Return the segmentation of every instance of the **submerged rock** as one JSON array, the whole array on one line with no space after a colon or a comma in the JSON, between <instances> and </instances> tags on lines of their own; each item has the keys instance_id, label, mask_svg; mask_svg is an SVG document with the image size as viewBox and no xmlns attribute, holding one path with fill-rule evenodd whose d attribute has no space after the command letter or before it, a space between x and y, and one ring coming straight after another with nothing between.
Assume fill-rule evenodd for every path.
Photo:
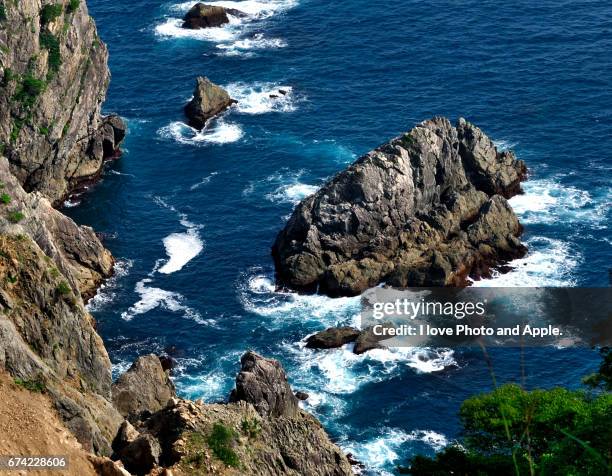
<instances>
[{"instance_id":1,"label":"submerged rock","mask_svg":"<svg viewBox=\"0 0 612 476\"><path fill-rule=\"evenodd\" d=\"M520 181L526 179L526 166L510 152L499 152L489 138L476 127L461 118L455 128L447 119L438 117L421 123L412 130L368 153L331 180L316 193L306 198L297 206L285 227L279 234L272 248L279 284L298 290L310 292L317 290L332 296L355 295L382 282L395 286L434 286L465 285L467 277L487 276L490 267L524 255L527 249L517 240L523 228L505 199L520 192Z\"/></svg>"},{"instance_id":2,"label":"submerged rock","mask_svg":"<svg viewBox=\"0 0 612 476\"><path fill-rule=\"evenodd\" d=\"M237 101L230 98L229 94L221 87L212 83L207 77L198 77L193 99L185 106L185 113L189 121L189 125L197 129L203 129L207 121L225 110Z\"/></svg>"},{"instance_id":3,"label":"submerged rock","mask_svg":"<svg viewBox=\"0 0 612 476\"><path fill-rule=\"evenodd\" d=\"M308 337L306 341L306 347L314 349L324 349L337 348L356 340L360 334L360 331L351 327L332 327Z\"/></svg>"},{"instance_id":4,"label":"submerged rock","mask_svg":"<svg viewBox=\"0 0 612 476\"><path fill-rule=\"evenodd\" d=\"M139 419L143 414L147 415L165 407L169 399L175 396L175 388L167 372L163 368L159 358L152 354L137 358L129 370L120 376L112 386L112 399L115 406L122 415L133 421Z\"/></svg>"}]
</instances>

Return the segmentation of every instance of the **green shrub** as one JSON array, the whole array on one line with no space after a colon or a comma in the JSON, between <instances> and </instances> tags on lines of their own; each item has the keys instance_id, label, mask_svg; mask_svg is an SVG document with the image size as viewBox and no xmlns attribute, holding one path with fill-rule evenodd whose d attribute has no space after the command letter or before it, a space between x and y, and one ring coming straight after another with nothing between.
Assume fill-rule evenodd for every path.
<instances>
[{"instance_id":1,"label":"green shrub","mask_svg":"<svg viewBox=\"0 0 612 476\"><path fill-rule=\"evenodd\" d=\"M2 83L4 87L5 86L7 85L16 77L11 69L11 68L5 68L3 75Z\"/></svg>"},{"instance_id":2,"label":"green shrub","mask_svg":"<svg viewBox=\"0 0 612 476\"><path fill-rule=\"evenodd\" d=\"M45 383L39 378L31 380L24 380L19 378L15 378L14 381L15 384L24 388L32 392L39 393L45 393L46 389Z\"/></svg>"},{"instance_id":3,"label":"green shrub","mask_svg":"<svg viewBox=\"0 0 612 476\"><path fill-rule=\"evenodd\" d=\"M11 201L11 196L6 193L2 193L0 196L0 202L5 205L10 203Z\"/></svg>"},{"instance_id":4,"label":"green shrub","mask_svg":"<svg viewBox=\"0 0 612 476\"><path fill-rule=\"evenodd\" d=\"M19 136L19 134L23 126L24 121L20 119L15 119L15 123L13 125L11 132L10 139L11 143L12 143L16 142Z\"/></svg>"},{"instance_id":5,"label":"green shrub","mask_svg":"<svg viewBox=\"0 0 612 476\"><path fill-rule=\"evenodd\" d=\"M248 418L244 418L241 423L241 428L244 435L250 438L254 438L258 436L261 431L261 426L258 420L254 418L250 419Z\"/></svg>"},{"instance_id":6,"label":"green shrub","mask_svg":"<svg viewBox=\"0 0 612 476\"><path fill-rule=\"evenodd\" d=\"M45 25L53 21L61 15L63 8L61 4L47 4L42 8L40 15L40 19L41 25Z\"/></svg>"},{"instance_id":7,"label":"green shrub","mask_svg":"<svg viewBox=\"0 0 612 476\"><path fill-rule=\"evenodd\" d=\"M14 284L17 282L17 277L9 273L6 278L9 283Z\"/></svg>"},{"instance_id":8,"label":"green shrub","mask_svg":"<svg viewBox=\"0 0 612 476\"><path fill-rule=\"evenodd\" d=\"M57 287L56 289L59 294L64 296L69 294L71 293L71 289L69 285L64 281L62 281Z\"/></svg>"},{"instance_id":9,"label":"green shrub","mask_svg":"<svg viewBox=\"0 0 612 476\"><path fill-rule=\"evenodd\" d=\"M7 19L6 10L4 4L0 4L0 21L3 21Z\"/></svg>"},{"instance_id":10,"label":"green shrub","mask_svg":"<svg viewBox=\"0 0 612 476\"><path fill-rule=\"evenodd\" d=\"M207 443L216 457L228 466L235 467L239 467L239 460L238 456L232 447L234 442L237 437L236 433L230 428L220 423L215 423L211 433L207 439Z\"/></svg>"},{"instance_id":11,"label":"green shrub","mask_svg":"<svg viewBox=\"0 0 612 476\"><path fill-rule=\"evenodd\" d=\"M10 222L15 224L20 222L25 216L21 211L15 210L9 213L7 218Z\"/></svg>"},{"instance_id":12,"label":"green shrub","mask_svg":"<svg viewBox=\"0 0 612 476\"><path fill-rule=\"evenodd\" d=\"M60 46L58 39L51 33L46 31L40 33L39 39L41 47L48 50L48 65L51 72L56 73L59 69L62 63L61 57Z\"/></svg>"},{"instance_id":13,"label":"green shrub","mask_svg":"<svg viewBox=\"0 0 612 476\"><path fill-rule=\"evenodd\" d=\"M80 4L80 0L70 0L69 4L67 8L68 13L72 13L74 12L78 9Z\"/></svg>"},{"instance_id":14,"label":"green shrub","mask_svg":"<svg viewBox=\"0 0 612 476\"><path fill-rule=\"evenodd\" d=\"M14 96L14 100L18 101L28 108L33 106L37 98L46 88L46 82L36 78L30 74L27 74L19 85Z\"/></svg>"}]
</instances>

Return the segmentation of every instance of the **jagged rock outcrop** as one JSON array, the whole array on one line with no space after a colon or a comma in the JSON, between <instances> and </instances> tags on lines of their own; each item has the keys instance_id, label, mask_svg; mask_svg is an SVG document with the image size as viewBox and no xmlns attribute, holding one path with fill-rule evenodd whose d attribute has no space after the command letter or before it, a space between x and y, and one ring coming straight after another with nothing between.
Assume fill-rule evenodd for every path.
<instances>
[{"instance_id":1,"label":"jagged rock outcrop","mask_svg":"<svg viewBox=\"0 0 612 476\"><path fill-rule=\"evenodd\" d=\"M235 9L227 8L220 6L214 6L201 3L197 3L187 13L184 18L183 28L192 29L197 29L215 27L219 27L230 22L227 14L239 17L246 16L243 12Z\"/></svg>"},{"instance_id":2,"label":"jagged rock outcrop","mask_svg":"<svg viewBox=\"0 0 612 476\"><path fill-rule=\"evenodd\" d=\"M156 355L150 354L138 358L132 365L129 370L120 376L112 386L112 398L115 406L121 414L131 420L138 420L143 413L150 414L164 408L170 398L176 395L174 385L170 379L168 371L163 369L160 359Z\"/></svg>"},{"instance_id":3,"label":"jagged rock outcrop","mask_svg":"<svg viewBox=\"0 0 612 476\"><path fill-rule=\"evenodd\" d=\"M203 129L208 120L224 111L237 101L231 99L229 95L224 89L213 83L207 77L198 77L196 87L194 91L194 96L185 107L185 113L189 121L189 125L197 129Z\"/></svg>"},{"instance_id":4,"label":"jagged rock outcrop","mask_svg":"<svg viewBox=\"0 0 612 476\"><path fill-rule=\"evenodd\" d=\"M21 0L17 2L3 2L5 19L0 19L0 134L0 154L8 157L13 172L27 191L39 190L56 206L76 187L99 174L106 159L113 157L125 133L125 128L120 119L115 116L104 118L99 114L110 78L107 64L108 50L100 40L84 1L51 3L37 0Z\"/></svg>"},{"instance_id":5,"label":"jagged rock outcrop","mask_svg":"<svg viewBox=\"0 0 612 476\"><path fill-rule=\"evenodd\" d=\"M247 352L241 359L241 369L236 379L236 387L230 395L230 402L244 401L253 404L259 413L263 416L280 417L278 416L293 417L299 413L298 401L290 387L284 370L279 362L273 359L267 359L253 352Z\"/></svg>"},{"instance_id":6,"label":"jagged rock outcrop","mask_svg":"<svg viewBox=\"0 0 612 476\"><path fill-rule=\"evenodd\" d=\"M236 388L242 390L232 392L230 404L207 404L172 398L166 407L142 421L136 429L123 425L120 439L122 448L117 455L128 470L137 475L152 471L159 475L164 467L174 475L209 474L268 476L275 475L313 476L347 476L353 474L349 461L339 448L331 442L318 421L298 407L281 364L248 351L241 360L242 368L236 379Z\"/></svg>"},{"instance_id":7,"label":"jagged rock outcrop","mask_svg":"<svg viewBox=\"0 0 612 476\"><path fill-rule=\"evenodd\" d=\"M526 166L510 152L499 152L489 138L473 125L460 118L455 128L447 119L438 117L420 124L407 133L394 139L362 157L297 206L284 229L279 234L272 249L279 285L307 292L320 291L332 296L355 295L382 282L396 286L464 285L468 276L479 277L488 275L490 267L523 255L527 249L517 240L523 228L505 198L520 192L520 181L526 178Z\"/></svg>"},{"instance_id":8,"label":"jagged rock outcrop","mask_svg":"<svg viewBox=\"0 0 612 476\"><path fill-rule=\"evenodd\" d=\"M41 250L65 278L72 291L83 296L87 300L95 294L97 288L104 280L112 275L114 260L110 252L106 250L92 229L85 226L80 226L52 207L50 201L39 192L26 193L11 172L8 161L0 156L0 182L2 186L0 193L6 196L7 203L0 205L0 233L22 234L32 238ZM18 218L17 224L10 221Z\"/></svg>"},{"instance_id":9,"label":"jagged rock outcrop","mask_svg":"<svg viewBox=\"0 0 612 476\"><path fill-rule=\"evenodd\" d=\"M360 331L352 327L332 327L309 336L306 341L306 347L314 349L326 349L337 348L354 341L359 337Z\"/></svg>"}]
</instances>

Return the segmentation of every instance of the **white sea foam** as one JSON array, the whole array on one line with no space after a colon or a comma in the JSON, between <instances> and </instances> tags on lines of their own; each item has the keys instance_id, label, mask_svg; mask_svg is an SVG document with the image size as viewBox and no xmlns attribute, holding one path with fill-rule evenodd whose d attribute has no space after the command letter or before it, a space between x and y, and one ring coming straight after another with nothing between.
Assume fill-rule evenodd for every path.
<instances>
[{"instance_id":1,"label":"white sea foam","mask_svg":"<svg viewBox=\"0 0 612 476\"><path fill-rule=\"evenodd\" d=\"M170 274L180 270L190 261L203 251L204 245L196 229L190 228L184 233L174 233L164 238L163 241L169 259L158 271L163 274Z\"/></svg>"},{"instance_id":2,"label":"white sea foam","mask_svg":"<svg viewBox=\"0 0 612 476\"><path fill-rule=\"evenodd\" d=\"M250 57L254 56L257 50L272 49L277 49L286 47L287 45L286 41L280 38L268 38L262 33L257 33L250 37L239 39L229 43L221 43L216 46L218 49L222 50L224 56L237 56Z\"/></svg>"},{"instance_id":3,"label":"white sea foam","mask_svg":"<svg viewBox=\"0 0 612 476\"><path fill-rule=\"evenodd\" d=\"M237 10L247 15L249 19L263 19L268 18L276 14L288 10L299 3L295 0L278 0L258 1L254 0L232 1L222 1L205 2L209 5L220 6L225 8ZM187 12L195 4L192 2L183 2L170 7L174 10L181 13Z\"/></svg>"},{"instance_id":4,"label":"white sea foam","mask_svg":"<svg viewBox=\"0 0 612 476\"><path fill-rule=\"evenodd\" d=\"M104 308L115 300L117 287L122 278L128 275L133 264L133 260L117 260L114 266L114 272L112 277L108 279L105 283L101 284L97 291L95 296L89 301L86 307L91 312L95 312Z\"/></svg>"},{"instance_id":5,"label":"white sea foam","mask_svg":"<svg viewBox=\"0 0 612 476\"><path fill-rule=\"evenodd\" d=\"M281 85L274 83L255 83L251 84L241 83L232 83L225 86L225 88L231 97L239 102L235 107L238 112L255 115L273 112L290 112L295 110L295 97L291 86Z\"/></svg>"},{"instance_id":6,"label":"white sea foam","mask_svg":"<svg viewBox=\"0 0 612 476\"><path fill-rule=\"evenodd\" d=\"M525 193L511 198L509 202L520 218L522 223L554 224L560 221L577 221L586 222L590 225L598 225L599 221L597 205L589 192L572 186L563 185L554 179L539 179L527 181L522 185Z\"/></svg>"},{"instance_id":7,"label":"white sea foam","mask_svg":"<svg viewBox=\"0 0 612 476\"><path fill-rule=\"evenodd\" d=\"M137 283L134 291L140 295L140 299L127 310L120 315L124 320L128 321L139 315L147 313L157 308L160 308L171 312L182 313L183 317L193 320L199 324L206 325L212 325L215 321L203 319L198 312L183 303L184 298L181 294L148 285L154 280L146 278Z\"/></svg>"},{"instance_id":8,"label":"white sea foam","mask_svg":"<svg viewBox=\"0 0 612 476\"><path fill-rule=\"evenodd\" d=\"M73 196L63 202L63 207L68 208L73 208L78 206L81 204L81 200L79 199L77 195Z\"/></svg>"},{"instance_id":9,"label":"white sea foam","mask_svg":"<svg viewBox=\"0 0 612 476\"><path fill-rule=\"evenodd\" d=\"M518 142L511 141L500 139L502 140L493 140L494 145L496 146L498 150L502 151L514 149L517 146Z\"/></svg>"},{"instance_id":10,"label":"white sea foam","mask_svg":"<svg viewBox=\"0 0 612 476\"><path fill-rule=\"evenodd\" d=\"M210 182L214 176L218 175L218 172L212 172L212 173L205 177L199 182L191 186L190 189L192 191L197 189L210 183Z\"/></svg>"},{"instance_id":11,"label":"white sea foam","mask_svg":"<svg viewBox=\"0 0 612 476\"><path fill-rule=\"evenodd\" d=\"M159 129L158 134L163 138L174 140L182 144L197 145L206 145L207 143L222 144L235 142L241 139L244 133L239 125L225 122L223 119L219 119L200 131L182 122L178 121L173 122L163 128Z\"/></svg>"},{"instance_id":12,"label":"white sea foam","mask_svg":"<svg viewBox=\"0 0 612 476\"><path fill-rule=\"evenodd\" d=\"M529 250L528 254L524 258L513 260L510 264L512 270L506 273L495 272L492 278L473 282L473 285L479 287L570 287L576 284L573 271L582 258L577 251L572 249L568 243L559 240L542 237L533 237L526 240L526 244Z\"/></svg>"},{"instance_id":13,"label":"white sea foam","mask_svg":"<svg viewBox=\"0 0 612 476\"><path fill-rule=\"evenodd\" d=\"M277 203L290 203L295 205L308 196L317 191L319 187L315 185L303 183L302 177L306 171L302 170L295 172L284 170L267 177L263 180L255 181L250 182L246 188L242 192L243 196L248 196L253 194L264 195L267 200Z\"/></svg>"},{"instance_id":14,"label":"white sea foam","mask_svg":"<svg viewBox=\"0 0 612 476\"><path fill-rule=\"evenodd\" d=\"M417 441L426 444L437 451L448 445L448 440L444 435L430 430L416 430L409 432L395 428L383 428L380 435L363 442L348 442L341 445L345 452L350 452L359 461L365 464L368 469L376 471L378 474L387 476L393 474L386 471L385 468L395 464L401 463L402 453L402 447L408 443Z\"/></svg>"},{"instance_id":15,"label":"white sea foam","mask_svg":"<svg viewBox=\"0 0 612 476\"><path fill-rule=\"evenodd\" d=\"M303 199L317 191L319 187L312 185L297 182L280 186L273 192L266 195L266 198L271 201L278 202L287 202L296 205Z\"/></svg>"},{"instance_id":16,"label":"white sea foam","mask_svg":"<svg viewBox=\"0 0 612 476\"><path fill-rule=\"evenodd\" d=\"M163 274L170 274L180 270L190 261L202 252L204 248L204 243L199 235L199 231L203 226L191 222L186 214L180 212L159 197L155 197L156 203L172 211L178 215L180 224L188 230L183 233L173 233L164 238L163 242L169 259L162 265L163 260L158 260L152 274L157 271Z\"/></svg>"},{"instance_id":17,"label":"white sea foam","mask_svg":"<svg viewBox=\"0 0 612 476\"><path fill-rule=\"evenodd\" d=\"M359 314L359 297L330 298L322 295L304 295L296 293L276 291L273 278L256 268L243 276L239 291L240 300L247 311L266 317L266 325L274 327L282 326L288 320L298 319L302 322L327 323L330 327L340 320L350 320Z\"/></svg>"},{"instance_id":18,"label":"white sea foam","mask_svg":"<svg viewBox=\"0 0 612 476\"><path fill-rule=\"evenodd\" d=\"M167 39L170 38L187 38L215 42L224 42L233 41L241 33L237 27L240 22L231 22L227 26L214 28L192 29L186 29L181 27L183 20L179 18L169 18L162 23L155 26L155 32L159 37Z\"/></svg>"}]
</instances>

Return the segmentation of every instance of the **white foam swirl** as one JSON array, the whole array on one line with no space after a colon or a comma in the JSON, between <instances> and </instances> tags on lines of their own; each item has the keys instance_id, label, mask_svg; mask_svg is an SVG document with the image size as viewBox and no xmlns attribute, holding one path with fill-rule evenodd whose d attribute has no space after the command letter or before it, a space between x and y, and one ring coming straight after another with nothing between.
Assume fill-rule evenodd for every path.
<instances>
[{"instance_id":1,"label":"white foam swirl","mask_svg":"<svg viewBox=\"0 0 612 476\"><path fill-rule=\"evenodd\" d=\"M224 87L231 97L239 102L234 108L241 113L254 115L275 112L291 112L296 109L295 102L295 98L292 87L275 83L255 83L251 84L241 83L231 83Z\"/></svg>"},{"instance_id":2,"label":"white foam swirl","mask_svg":"<svg viewBox=\"0 0 612 476\"><path fill-rule=\"evenodd\" d=\"M159 129L158 133L162 138L171 139L183 144L193 145L218 144L222 144L235 142L241 139L244 134L240 126L236 124L228 123L221 119L200 131L182 122L178 121L173 122L163 128Z\"/></svg>"}]
</instances>

